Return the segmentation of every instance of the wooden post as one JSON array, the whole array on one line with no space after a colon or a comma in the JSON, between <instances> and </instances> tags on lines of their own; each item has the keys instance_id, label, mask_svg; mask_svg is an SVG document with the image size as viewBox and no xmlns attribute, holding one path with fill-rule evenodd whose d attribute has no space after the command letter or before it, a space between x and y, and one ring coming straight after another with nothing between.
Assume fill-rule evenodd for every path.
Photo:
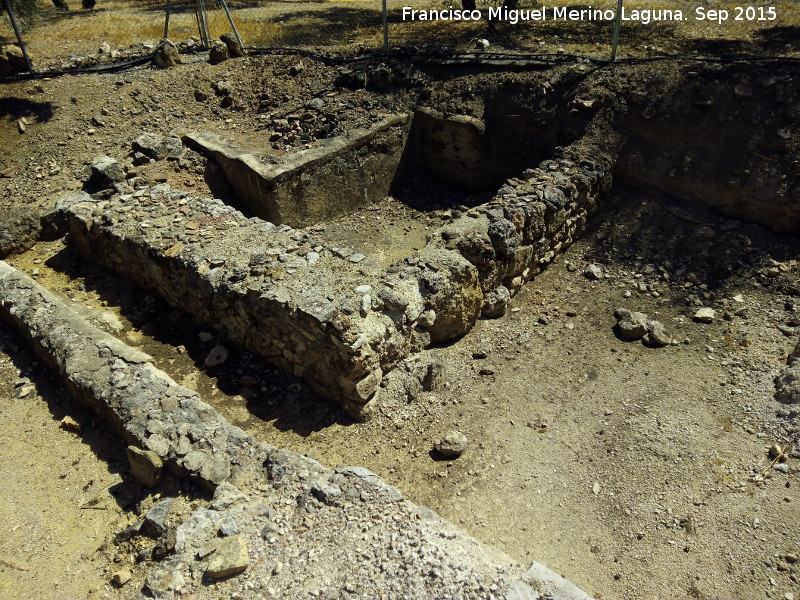
<instances>
[{"instance_id":1,"label":"wooden post","mask_svg":"<svg viewBox=\"0 0 800 600\"><path fill-rule=\"evenodd\" d=\"M6 9L24 58L27 67L31 75L35 74L35 73L30 60L22 37L11 6L10 0L5 0L5 5Z\"/></svg>"},{"instance_id":2,"label":"wooden post","mask_svg":"<svg viewBox=\"0 0 800 600\"><path fill-rule=\"evenodd\" d=\"M169 25L171 9L172 0L167 0L166 7L165 25L164 29L164 33L163 37L168 39Z\"/></svg>"},{"instance_id":3,"label":"wooden post","mask_svg":"<svg viewBox=\"0 0 800 600\"><path fill-rule=\"evenodd\" d=\"M387 55L389 51L388 32L388 13L387 0L383 0L382 4L383 22L383 31L384 51Z\"/></svg>"},{"instance_id":4,"label":"wooden post","mask_svg":"<svg viewBox=\"0 0 800 600\"><path fill-rule=\"evenodd\" d=\"M226 0L219 0L225 12L232 29L234 35L242 51L244 50L244 46L237 29L232 18L232 16L227 5Z\"/></svg>"},{"instance_id":5,"label":"wooden post","mask_svg":"<svg viewBox=\"0 0 800 600\"><path fill-rule=\"evenodd\" d=\"M195 0L195 12L203 48L210 48L210 40L207 27L204 0Z\"/></svg>"},{"instance_id":6,"label":"wooden post","mask_svg":"<svg viewBox=\"0 0 800 600\"><path fill-rule=\"evenodd\" d=\"M615 17L614 34L612 48L611 62L615 62L616 60L617 49L619 37L622 11L623 0L617 0L617 9Z\"/></svg>"}]
</instances>

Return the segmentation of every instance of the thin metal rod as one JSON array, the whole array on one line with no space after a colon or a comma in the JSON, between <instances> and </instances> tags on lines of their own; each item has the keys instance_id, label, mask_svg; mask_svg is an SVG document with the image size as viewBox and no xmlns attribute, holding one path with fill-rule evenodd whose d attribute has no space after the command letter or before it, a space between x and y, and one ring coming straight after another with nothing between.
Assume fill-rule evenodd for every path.
<instances>
[{"instance_id":1,"label":"thin metal rod","mask_svg":"<svg viewBox=\"0 0 800 600\"><path fill-rule=\"evenodd\" d=\"M25 60L27 68L32 75L35 73L30 60L22 37L9 0L5 0L5 6L10 20Z\"/></svg>"},{"instance_id":2,"label":"thin metal rod","mask_svg":"<svg viewBox=\"0 0 800 600\"><path fill-rule=\"evenodd\" d=\"M389 49L388 34L388 15L387 0L383 0L382 4L383 22L383 32L384 52L388 54Z\"/></svg>"},{"instance_id":3,"label":"thin metal rod","mask_svg":"<svg viewBox=\"0 0 800 600\"><path fill-rule=\"evenodd\" d=\"M243 51L244 46L234 22L231 14L227 5L226 0L219 0L224 10L232 29L234 35L238 43L240 48Z\"/></svg>"},{"instance_id":4,"label":"thin metal rod","mask_svg":"<svg viewBox=\"0 0 800 600\"><path fill-rule=\"evenodd\" d=\"M613 43L612 47L611 62L614 62L616 59L620 28L621 23L622 11L623 0L617 0L617 7L615 19Z\"/></svg>"},{"instance_id":5,"label":"thin metal rod","mask_svg":"<svg viewBox=\"0 0 800 600\"><path fill-rule=\"evenodd\" d=\"M210 48L211 44L211 41L208 29L206 12L204 0L197 0L197 4L199 8L199 19L201 32L201 36L203 40L204 47Z\"/></svg>"},{"instance_id":6,"label":"thin metal rod","mask_svg":"<svg viewBox=\"0 0 800 600\"><path fill-rule=\"evenodd\" d=\"M207 27L205 11L205 5L204 0L198 0L201 35L205 47L210 47L210 39Z\"/></svg>"},{"instance_id":7,"label":"thin metal rod","mask_svg":"<svg viewBox=\"0 0 800 600\"><path fill-rule=\"evenodd\" d=\"M205 47L205 40L201 23L200 19L199 4L199 0L195 0L194 6L197 25L200 36L202 47Z\"/></svg>"},{"instance_id":8,"label":"thin metal rod","mask_svg":"<svg viewBox=\"0 0 800 600\"><path fill-rule=\"evenodd\" d=\"M163 37L168 38L171 8L172 0L167 0L166 7L166 13L165 20L164 33Z\"/></svg>"}]
</instances>

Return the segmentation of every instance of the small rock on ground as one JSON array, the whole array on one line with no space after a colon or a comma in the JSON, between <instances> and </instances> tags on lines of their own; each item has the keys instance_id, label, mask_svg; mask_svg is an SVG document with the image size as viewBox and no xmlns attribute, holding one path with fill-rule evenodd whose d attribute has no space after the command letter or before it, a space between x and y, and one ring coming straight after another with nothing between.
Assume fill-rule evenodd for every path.
<instances>
[{"instance_id":1,"label":"small rock on ground","mask_svg":"<svg viewBox=\"0 0 800 600\"><path fill-rule=\"evenodd\" d=\"M141 530L142 533L154 539L156 539L163 535L167 527L167 519L171 510L173 502L173 498L167 498L154 505L145 515Z\"/></svg>"},{"instance_id":2,"label":"small rock on ground","mask_svg":"<svg viewBox=\"0 0 800 600\"><path fill-rule=\"evenodd\" d=\"M179 55L177 47L168 39L165 38L160 41L153 54L153 63L156 67L164 69L169 68L181 63L181 59Z\"/></svg>"},{"instance_id":3,"label":"small rock on ground","mask_svg":"<svg viewBox=\"0 0 800 600\"><path fill-rule=\"evenodd\" d=\"M163 463L161 459L155 452L148 450L143 450L134 446L129 446L126 452L133 476L143 485L150 488L155 487L161 482L163 475Z\"/></svg>"},{"instance_id":4,"label":"small rock on ground","mask_svg":"<svg viewBox=\"0 0 800 600\"><path fill-rule=\"evenodd\" d=\"M509 290L502 285L485 296L482 314L488 318L497 318L502 317L505 313L509 302L511 298Z\"/></svg>"},{"instance_id":5,"label":"small rock on ground","mask_svg":"<svg viewBox=\"0 0 800 600\"><path fill-rule=\"evenodd\" d=\"M132 579L132 574L130 570L126 569L122 569L112 574L112 582L118 587L122 586Z\"/></svg>"},{"instance_id":6,"label":"small rock on ground","mask_svg":"<svg viewBox=\"0 0 800 600\"><path fill-rule=\"evenodd\" d=\"M716 310L706 307L704 307L697 310L694 316L694 320L703 323L711 323L715 318L716 314Z\"/></svg>"},{"instance_id":7,"label":"small rock on ground","mask_svg":"<svg viewBox=\"0 0 800 600\"><path fill-rule=\"evenodd\" d=\"M210 351L204 363L204 368L212 368L222 364L228 359L228 351L226 347L218 344Z\"/></svg>"},{"instance_id":8,"label":"small rock on ground","mask_svg":"<svg viewBox=\"0 0 800 600\"><path fill-rule=\"evenodd\" d=\"M124 181L126 176L125 171L121 164L116 160L106 155L100 155L93 159L91 165L91 181L96 184L104 188L110 188L116 183Z\"/></svg>"},{"instance_id":9,"label":"small rock on ground","mask_svg":"<svg viewBox=\"0 0 800 600\"><path fill-rule=\"evenodd\" d=\"M603 275L602 270L600 267L594 264L591 264L586 267L584 271L584 275L587 279L595 281L601 279Z\"/></svg>"},{"instance_id":10,"label":"small rock on ground","mask_svg":"<svg viewBox=\"0 0 800 600\"><path fill-rule=\"evenodd\" d=\"M434 449L443 456L448 457L458 457L466 450L468 443L467 437L459 431L452 430L447 432L441 439L434 444Z\"/></svg>"},{"instance_id":11,"label":"small rock on ground","mask_svg":"<svg viewBox=\"0 0 800 600\"><path fill-rule=\"evenodd\" d=\"M667 333L662 323L655 320L647 321L648 332L643 339L646 344L654 346L663 346L668 345L672 342L672 338Z\"/></svg>"},{"instance_id":12,"label":"small rock on ground","mask_svg":"<svg viewBox=\"0 0 800 600\"><path fill-rule=\"evenodd\" d=\"M639 312L633 312L625 308L619 308L613 313L617 319L616 328L623 339L632 341L640 339L648 332L647 323L647 316Z\"/></svg>"},{"instance_id":13,"label":"small rock on ground","mask_svg":"<svg viewBox=\"0 0 800 600\"><path fill-rule=\"evenodd\" d=\"M229 576L244 571L249 564L248 546L246 540L240 535L233 535L223 539L210 559L206 572L211 577L217 579Z\"/></svg>"},{"instance_id":14,"label":"small rock on ground","mask_svg":"<svg viewBox=\"0 0 800 600\"><path fill-rule=\"evenodd\" d=\"M217 64L229 59L230 57L228 46L224 43L220 41L213 41L209 53L209 62L212 64Z\"/></svg>"}]
</instances>

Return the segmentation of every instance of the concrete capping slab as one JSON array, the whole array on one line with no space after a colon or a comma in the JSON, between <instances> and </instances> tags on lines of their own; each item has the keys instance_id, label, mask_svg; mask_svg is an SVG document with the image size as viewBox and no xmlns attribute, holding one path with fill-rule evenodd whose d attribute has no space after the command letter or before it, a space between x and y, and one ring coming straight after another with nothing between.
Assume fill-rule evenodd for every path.
<instances>
[{"instance_id":1,"label":"concrete capping slab","mask_svg":"<svg viewBox=\"0 0 800 600\"><path fill-rule=\"evenodd\" d=\"M388 195L405 148L410 122L409 114L398 114L386 118L368 128L355 130L347 135L327 140L318 147L296 152L283 158L279 165L264 164L253 154L232 145L213 134L205 132L189 132L181 138L186 145L215 160L222 168L228 181L243 204L252 214L275 223L288 223L295 227L304 226L354 211L358 208L380 201Z\"/></svg>"},{"instance_id":2,"label":"concrete capping slab","mask_svg":"<svg viewBox=\"0 0 800 600\"><path fill-rule=\"evenodd\" d=\"M185 590L186 582L198 579L210 562L197 554L196 531L198 522L214 517L219 523L226 519L245 528L251 540L261 535L262 518L246 518L243 501L257 513L269 505L297 507L314 498L329 510L346 512L348 520L374 523L367 535L394 549L395 539L410 539L410 545L457 562L460 580L445 576L445 585L479 590L491 585L508 600L551 598L567 600L591 600L589 596L537 563L520 576L519 567L504 554L469 537L431 511L404 500L401 493L372 472L359 467L344 467L333 471L304 456L258 442L227 422L216 410L154 366L151 358L82 320L58 298L29 277L0 260L0 318L14 327L27 339L44 362L57 371L76 398L115 426L128 443L154 451L176 475L191 477L215 491L210 510L201 507L180 525L175 555L156 565L146 579L145 588L159 597L174 597L174 588L157 589L166 571L173 574L165 579L180 583ZM337 558L343 549L364 550L360 530L343 529L335 545L313 546L331 535L329 531L315 531L301 512L296 525L302 534L297 544L304 545L321 560L316 561L329 576L338 573ZM401 574L389 572L371 583L388 590L389 582L399 583L409 593L418 592L418 582L405 563ZM296 565L293 571L307 569L311 578L320 576L319 567ZM418 567L427 573L431 567L422 560Z\"/></svg>"}]
</instances>

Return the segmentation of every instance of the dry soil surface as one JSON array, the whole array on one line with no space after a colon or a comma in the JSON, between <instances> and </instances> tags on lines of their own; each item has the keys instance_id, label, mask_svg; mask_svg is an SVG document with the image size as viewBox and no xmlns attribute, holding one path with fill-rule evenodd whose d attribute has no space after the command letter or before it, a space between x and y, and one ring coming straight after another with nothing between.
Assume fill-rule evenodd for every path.
<instances>
[{"instance_id":1,"label":"dry soil surface","mask_svg":"<svg viewBox=\"0 0 800 600\"><path fill-rule=\"evenodd\" d=\"M640 599L673 598L732 599L800 597L799 459L770 465L768 449L776 443L788 449L797 434L797 414L773 400L773 381L796 342L794 322L800 243L672 200L652 191L617 189L594 221L589 234L513 299L505 318L480 321L467 337L434 351L445 367L442 387L365 424L356 423L297 383L152 296L77 259L61 240L42 243L9 261L73 302L91 321L155 356L161 368L216 406L235 424L273 444L304 452L328 465L359 464L376 471L406 494L518 559L541 561L599 598ZM110 540L151 498L131 484L122 450L89 415L79 413L15 335L1 328L0 392L6 400L0 410L1 472L9 490L0 503L0 593L22 598L130 597L130 589L115 590L108 581L115 565ZM296 58L277 58L255 75L251 64L187 65L171 75L143 70L127 74L74 77L4 87L8 100L0 131L15 176L0 185L0 203L50 206L59 191L81 187L86 163L98 152L127 156L132 138L144 131L165 132L206 123L212 128L254 131L255 115L266 110L289 113L331 84L323 66L307 65L300 84L286 74ZM425 241L415 210L395 200L377 211L366 211L328 226L334 238L376 245L404 232L408 249ZM657 349L615 336L613 311L622 305L660 320L677 344ZM200 193L223 193L202 159L192 156L183 167L154 176ZM355 126L369 121L405 98L361 91L342 93ZM457 460L443 461L431 452L432 444L449 428L464 431L471 443ZM209 83L235 79L242 110L221 109ZM201 370L206 354L219 340L232 350L228 361L218 370ZM267 110L251 87L257 77L260 86L285 86ZM700 305L717 310L711 324L692 320ZM20 110L33 120L25 135L16 131ZM58 426L67 414L82 425L79 433ZM600 266L602 278L592 281L583 274L588 263ZM192 89L208 89L209 101L196 102ZM276 153L303 146L300 135L292 147L279 144ZM424 218L434 225L442 216L432 213Z\"/></svg>"}]
</instances>

